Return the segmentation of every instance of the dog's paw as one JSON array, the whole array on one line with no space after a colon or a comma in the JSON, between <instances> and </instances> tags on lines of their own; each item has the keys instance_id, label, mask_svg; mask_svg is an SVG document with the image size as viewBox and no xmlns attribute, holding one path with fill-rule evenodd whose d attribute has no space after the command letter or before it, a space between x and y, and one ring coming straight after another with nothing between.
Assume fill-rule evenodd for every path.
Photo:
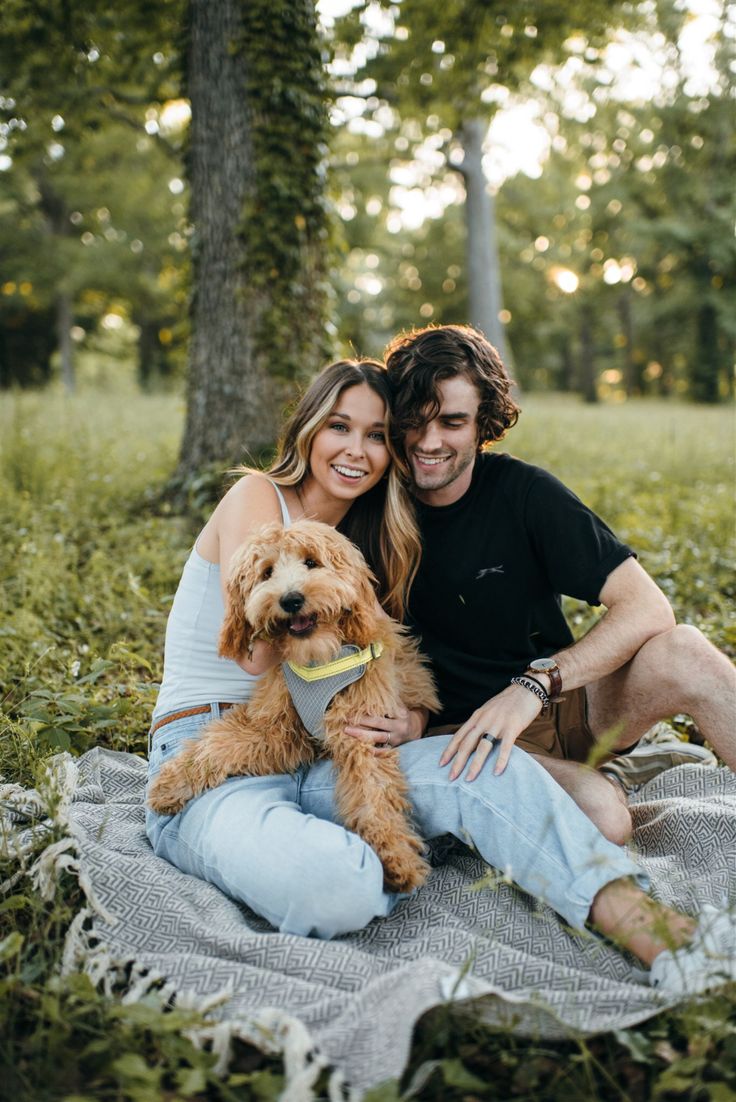
<instances>
[{"instance_id":1,"label":"dog's paw","mask_svg":"<svg viewBox=\"0 0 736 1102\"><path fill-rule=\"evenodd\" d=\"M173 815L178 814L194 795L191 787L183 780L176 770L164 766L152 784L147 795L147 801L149 808L159 815Z\"/></svg>"},{"instance_id":2,"label":"dog's paw","mask_svg":"<svg viewBox=\"0 0 736 1102\"><path fill-rule=\"evenodd\" d=\"M430 871L430 865L410 847L408 846L398 852L382 855L385 885L388 890L396 892L407 893L411 892L423 885Z\"/></svg>"}]
</instances>

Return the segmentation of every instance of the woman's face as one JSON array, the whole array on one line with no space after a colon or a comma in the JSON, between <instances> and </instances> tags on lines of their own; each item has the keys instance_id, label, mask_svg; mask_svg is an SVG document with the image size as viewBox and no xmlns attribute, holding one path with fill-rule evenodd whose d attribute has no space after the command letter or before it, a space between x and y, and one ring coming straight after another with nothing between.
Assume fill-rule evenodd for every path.
<instances>
[{"instance_id":1,"label":"woman's face","mask_svg":"<svg viewBox=\"0 0 736 1102\"><path fill-rule=\"evenodd\" d=\"M340 393L331 413L312 441L309 461L310 477L325 491L335 498L349 502L371 489L384 475L390 462L385 429L386 409L384 401L371 387L364 383L344 388Z\"/></svg>"}]
</instances>

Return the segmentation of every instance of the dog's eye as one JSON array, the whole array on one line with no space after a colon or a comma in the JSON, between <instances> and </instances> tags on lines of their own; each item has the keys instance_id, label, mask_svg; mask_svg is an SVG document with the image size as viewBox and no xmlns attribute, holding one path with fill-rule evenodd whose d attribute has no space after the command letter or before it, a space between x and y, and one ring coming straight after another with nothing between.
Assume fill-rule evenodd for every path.
<instances>
[{"instance_id":1,"label":"dog's eye","mask_svg":"<svg viewBox=\"0 0 736 1102\"><path fill-rule=\"evenodd\" d=\"M272 576L273 570L273 566L267 566L263 571L261 575L261 580L268 580Z\"/></svg>"},{"instance_id":2,"label":"dog's eye","mask_svg":"<svg viewBox=\"0 0 736 1102\"><path fill-rule=\"evenodd\" d=\"M304 565L310 570L318 568L320 564L315 560L311 558L306 558L304 561Z\"/></svg>"}]
</instances>

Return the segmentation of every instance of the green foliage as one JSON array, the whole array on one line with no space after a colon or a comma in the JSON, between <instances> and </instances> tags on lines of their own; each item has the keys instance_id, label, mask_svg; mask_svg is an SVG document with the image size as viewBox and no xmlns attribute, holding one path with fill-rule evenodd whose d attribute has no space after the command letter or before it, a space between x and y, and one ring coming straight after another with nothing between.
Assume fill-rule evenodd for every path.
<instances>
[{"instance_id":1,"label":"green foliage","mask_svg":"<svg viewBox=\"0 0 736 1102\"><path fill-rule=\"evenodd\" d=\"M84 901L74 878L64 875L52 900L43 901L20 886L5 897L0 907L0 1062L2 1073L0 1097L17 1102L89 1102L105 1098L117 1102L159 1102L161 1098L222 1100L275 1098L284 1081L277 1061L240 1042L228 1072L223 1078L214 1072L215 1058L206 1046L196 1047L190 1035L205 1023L199 1013L170 1006L156 984L138 1001L127 1004L113 995L103 995L83 973L59 974L59 964L64 932ZM124 990L127 974L120 969L119 992ZM40 846L55 838L43 834ZM0 862L0 875L10 872Z\"/></svg>"},{"instance_id":2,"label":"green foliage","mask_svg":"<svg viewBox=\"0 0 736 1102\"><path fill-rule=\"evenodd\" d=\"M431 0L402 0L400 6L387 2L380 4L395 27L379 37L379 50L372 52L358 76L377 81L377 95L389 101L405 119L411 117L423 126L428 115L438 114L442 124L457 132L465 121L480 116L490 118L494 109L492 96L482 103L481 96L495 86L515 91L524 86L536 65L562 61L565 42L577 34L582 34L593 49L606 41L614 26L634 25L639 18L630 4L600 0L516 0L512 5L502 0L453 0L439 5ZM338 24L338 35L350 46L355 44L357 27L365 20L361 8Z\"/></svg>"},{"instance_id":3,"label":"green foliage","mask_svg":"<svg viewBox=\"0 0 736 1102\"><path fill-rule=\"evenodd\" d=\"M585 122L566 117L556 93L548 103L556 118L554 147L539 181L518 176L504 184L499 197L499 214L508 230L507 289L513 316L510 329L523 381L555 386L564 381L554 367L575 344L581 321L581 304L592 312L598 367L610 371L627 393L687 393L697 401L717 401L729 392L736 333L733 326L736 249L729 227L736 215L736 201L731 183L736 166L733 143L724 140L724 124L732 109L727 70L735 55L732 41L724 38L729 45L716 53L722 70L706 95L693 95L675 50L669 77L677 86L665 100L647 105L603 99L592 75L581 86L596 114ZM580 282L576 295L563 294L554 279L561 268L573 271Z\"/></svg>"},{"instance_id":4,"label":"green foliage","mask_svg":"<svg viewBox=\"0 0 736 1102\"><path fill-rule=\"evenodd\" d=\"M0 536L5 552L0 570L0 776L35 786L43 760L62 746L76 754L95 744L142 754L161 661L165 619L183 562L211 495L213 475L207 471L193 492L189 519L171 514L159 491L174 463L182 412L176 398L98 391L69 401L52 392L7 398L0 413ZM43 900L21 876L0 901L0 1097L17 1102L157 1102L161 1099L276 1100L284 1086L280 1061L240 1044L225 1079L215 1077L211 1052L195 1048L187 1034L201 1023L196 1015L166 1005L155 984L140 1003L123 1004L124 972L117 993L104 995L83 975L59 975L64 935L83 902L75 877L64 873L52 900ZM697 624L716 643L736 655L736 634L726 620L735 592L727 560L734 519L730 410L648 402L592 408L564 398L530 399L506 445L518 456L549 466L597 509L635 548L673 601L679 618ZM665 1100L731 1102L736 1091L736 1002L729 992L630 1029L589 1039L558 1042L519 1038L443 1008L425 1017L418 1027L404 1083L386 1083L370 1092L371 1102L468 1102L472 1099ZM590 622L591 609L570 607L579 631ZM16 865L0 860L0 882L14 875ZM39 848L58 837L47 833L38 838Z\"/></svg>"},{"instance_id":5,"label":"green foliage","mask_svg":"<svg viewBox=\"0 0 736 1102\"><path fill-rule=\"evenodd\" d=\"M0 1063L4 1070L3 1097L14 1102L41 1102L62 1099L66 1102L89 1102L102 1099L129 1102L159 1102L161 1098L223 1101L277 1099L284 1084L277 1060L268 1058L247 1044L239 1043L229 1071L223 1078L214 1071L215 1057L209 1050L196 1047L186 1034L204 1024L199 1013L166 1008L155 993L131 1005L99 995L86 975L74 974L63 978L53 977L44 983L25 982L14 974L0 980L0 1010L6 1029L0 1042Z\"/></svg>"},{"instance_id":6,"label":"green foliage","mask_svg":"<svg viewBox=\"0 0 736 1102\"><path fill-rule=\"evenodd\" d=\"M722 8L722 26L712 25L713 70L696 81L677 44L685 9L668 0L626 11L612 5L430 3L406 0L390 7L379 35L363 6L338 25L336 49L348 56L359 40L368 46L368 60L354 81L338 81L340 92L364 97L366 118L344 125L333 144L336 205L345 212L347 259L340 272L342 298L350 296L340 318L340 337L377 352L386 332L426 322L467 320L467 262L463 250L460 124L469 111L489 121L500 107L537 104L539 125L548 131L552 149L537 179L519 173L502 184L496 200L500 257L515 373L524 388L583 390L590 394L675 394L713 403L731 394L736 330L736 247L731 229L736 214L734 146L727 123L733 111L734 17ZM634 98L604 51L606 34L621 22L636 34L637 48L652 50L663 70L661 86L650 101ZM401 210L413 189L435 202L435 214L416 230L402 226ZM576 294L564 293L555 280L561 269L572 271L578 282ZM364 289L367 280L384 285L377 295ZM533 83L529 79L533 62L541 63ZM567 58L564 80L557 77Z\"/></svg>"},{"instance_id":7,"label":"green foliage","mask_svg":"<svg viewBox=\"0 0 736 1102\"><path fill-rule=\"evenodd\" d=\"M154 486L168 474L180 423L179 413L163 400L125 408L130 396L98 394L95 412L89 402L67 404L57 396L6 398L1 435L0 529L5 550L0 571L0 689L6 733L12 733L15 746L9 762L0 762L15 772L12 758L23 743L80 751L96 743L142 750L160 662L160 637L185 550L186 532L181 522L153 512Z\"/></svg>"},{"instance_id":8,"label":"green foliage","mask_svg":"<svg viewBox=\"0 0 736 1102\"><path fill-rule=\"evenodd\" d=\"M68 295L73 308L67 324L75 324L76 349L100 351L105 329L98 326L108 312L121 327L135 325L140 379L145 384L172 373L182 356L187 329L186 316L188 267L187 238L189 232L183 196L172 196L167 181L179 178L180 164L142 131L132 142L128 129L119 122L76 138L62 129L54 138L55 158L16 145L13 165L0 182L0 203L5 214L0 232L4 282L0 286L0 387L36 385L47 379L49 355L56 345L56 309L60 293Z\"/></svg>"},{"instance_id":9,"label":"green foliage","mask_svg":"<svg viewBox=\"0 0 736 1102\"><path fill-rule=\"evenodd\" d=\"M102 0L89 0L84 5L70 4L65 0L37 0L30 5L23 0L5 0L0 11L0 59L4 94L13 97L24 116L28 113L34 142L40 147L47 141L39 123L61 111L77 134L90 127L98 128L111 108L134 117L137 110L155 100L169 98L176 90L178 29L184 10L183 0L163 0L153 7L144 0L129 0L114 11ZM16 103L3 100L0 109L12 115Z\"/></svg>"},{"instance_id":10,"label":"green foliage","mask_svg":"<svg viewBox=\"0 0 736 1102\"><path fill-rule=\"evenodd\" d=\"M76 342L93 333L102 315L111 309L137 327L140 377L144 385L175 370L186 331L186 224L184 197L171 196L167 184L182 174L178 136L158 127L158 104L176 94L178 86L177 23L184 7L180 0L168 0L154 9L135 1L113 15L107 6L94 3L73 7L55 0L42 0L31 7L9 0L0 11L0 148L13 162L0 176L0 251L0 386L33 385L48 380L50 354L58 339L56 314L62 297L70 303L71 315L57 319L67 330L76 324Z\"/></svg>"},{"instance_id":11,"label":"green foliage","mask_svg":"<svg viewBox=\"0 0 736 1102\"><path fill-rule=\"evenodd\" d=\"M663 1014L634 1028L587 1039L575 1038L559 1042L518 1038L506 1031L490 1030L466 1012L440 1007L424 1017L416 1030L411 1061L403 1080L403 1092L393 1082L372 1090L365 1102L398 1102L412 1098L428 1102L467 1102L484 1099L506 1102L510 1099L570 1102L589 1102L594 1099L621 1102L651 1102L652 1098L691 1102L733 1102L736 1093L736 988L687 1007Z\"/></svg>"}]
</instances>

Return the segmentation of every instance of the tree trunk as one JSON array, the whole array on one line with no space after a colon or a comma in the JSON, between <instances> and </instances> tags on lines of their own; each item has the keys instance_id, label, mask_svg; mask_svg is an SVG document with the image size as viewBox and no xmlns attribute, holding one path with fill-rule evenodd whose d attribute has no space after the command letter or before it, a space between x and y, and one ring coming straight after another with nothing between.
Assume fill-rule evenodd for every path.
<instances>
[{"instance_id":1,"label":"tree trunk","mask_svg":"<svg viewBox=\"0 0 736 1102\"><path fill-rule=\"evenodd\" d=\"M668 342L663 339L661 327L653 326L651 339L654 358L662 367L662 374L654 380L653 391L657 396L666 397L671 397L673 390L673 381L672 366L667 353L667 346Z\"/></svg>"},{"instance_id":2,"label":"tree trunk","mask_svg":"<svg viewBox=\"0 0 736 1102\"><path fill-rule=\"evenodd\" d=\"M143 390L147 390L156 371L156 325L134 313L133 320L138 329L137 349L138 353L138 381Z\"/></svg>"},{"instance_id":3,"label":"tree trunk","mask_svg":"<svg viewBox=\"0 0 736 1102\"><path fill-rule=\"evenodd\" d=\"M495 219L495 200L489 190L482 165L482 144L488 125L483 119L474 119L463 123L459 136L465 155L460 170L464 178L466 194L465 213L467 240L466 248L469 296L469 321L481 330L497 349L507 366L511 367L510 350L499 314L503 308L501 275Z\"/></svg>"},{"instance_id":4,"label":"tree trunk","mask_svg":"<svg viewBox=\"0 0 736 1102\"><path fill-rule=\"evenodd\" d=\"M73 346L71 336L71 329L73 321L73 312L71 296L68 291L60 290L56 297L56 324L57 346L60 354L61 378L65 391L69 394L75 393L76 385Z\"/></svg>"},{"instance_id":5,"label":"tree trunk","mask_svg":"<svg viewBox=\"0 0 736 1102\"><path fill-rule=\"evenodd\" d=\"M691 396L696 402L714 403L719 400L719 386L720 358L717 314L714 306L706 300L697 311L697 346L689 374L689 387Z\"/></svg>"},{"instance_id":6,"label":"tree trunk","mask_svg":"<svg viewBox=\"0 0 736 1102\"><path fill-rule=\"evenodd\" d=\"M250 290L244 275L246 242L241 225L244 203L254 181L250 118L245 98L246 66L242 51L233 47L242 34L242 0L191 0L189 10L189 45L187 83L192 113L189 155L192 221L194 225L192 326L186 423L177 476L184 481L206 463L243 461L247 453L256 453L274 441L277 423L273 384L254 341L265 295Z\"/></svg>"},{"instance_id":7,"label":"tree trunk","mask_svg":"<svg viewBox=\"0 0 736 1102\"><path fill-rule=\"evenodd\" d=\"M42 167L36 165L31 169L31 174L39 190L40 208L43 213L49 251L57 253L64 238L69 236L68 210L64 200L51 183ZM76 385L73 347L71 337L71 330L73 322L73 300L71 292L62 285L53 299L54 323L57 349L60 357L61 377L64 390L70 394L74 392Z\"/></svg>"},{"instance_id":8,"label":"tree trunk","mask_svg":"<svg viewBox=\"0 0 736 1102\"><path fill-rule=\"evenodd\" d=\"M626 284L621 291L617 304L622 333L625 343L623 347L624 359L624 384L627 397L641 394L643 387L642 382L641 365L636 362L634 355L634 335L630 288Z\"/></svg>"},{"instance_id":9,"label":"tree trunk","mask_svg":"<svg viewBox=\"0 0 736 1102\"><path fill-rule=\"evenodd\" d=\"M575 362L572 345L569 335L566 332L561 339L561 370L559 376L558 388L564 392L571 392L575 390L576 375Z\"/></svg>"},{"instance_id":10,"label":"tree trunk","mask_svg":"<svg viewBox=\"0 0 736 1102\"><path fill-rule=\"evenodd\" d=\"M596 403L598 399L592 320L592 310L590 306L582 304L580 318L580 388L583 399L587 403Z\"/></svg>"},{"instance_id":11,"label":"tree trunk","mask_svg":"<svg viewBox=\"0 0 736 1102\"><path fill-rule=\"evenodd\" d=\"M171 376L173 370L173 366L168 357L167 350L161 343L159 337L159 329L166 323L161 319L145 317L138 312L133 314L133 321L138 329L137 351L138 355L138 381L143 390L149 389L158 382Z\"/></svg>"}]
</instances>

